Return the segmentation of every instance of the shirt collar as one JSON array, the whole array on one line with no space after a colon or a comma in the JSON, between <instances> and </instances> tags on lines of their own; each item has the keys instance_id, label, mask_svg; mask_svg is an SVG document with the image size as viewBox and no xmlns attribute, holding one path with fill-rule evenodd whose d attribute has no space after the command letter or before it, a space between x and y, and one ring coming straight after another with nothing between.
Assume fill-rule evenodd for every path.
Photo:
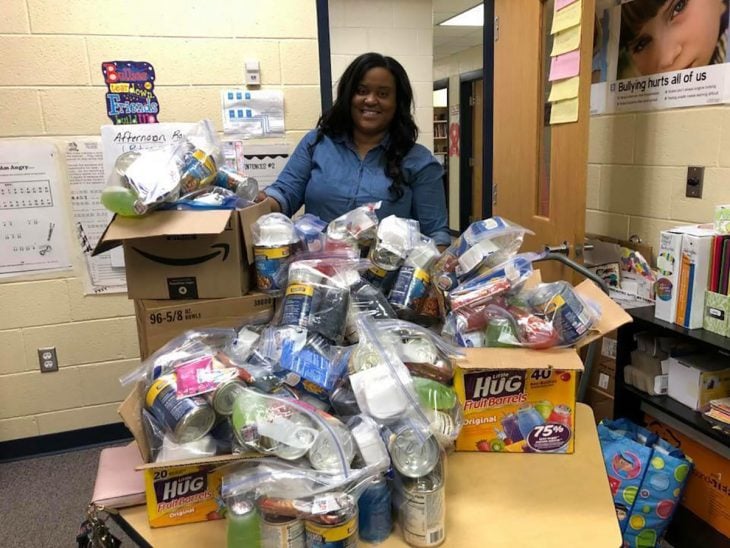
<instances>
[{"instance_id":1,"label":"shirt collar","mask_svg":"<svg viewBox=\"0 0 730 548\"><path fill-rule=\"evenodd\" d=\"M338 134L330 138L334 141L338 143L344 144L353 150L357 149L356 148L351 136L348 134ZM374 148L381 148L386 149L391 142L391 138L390 133L386 133L381 142Z\"/></svg>"}]
</instances>

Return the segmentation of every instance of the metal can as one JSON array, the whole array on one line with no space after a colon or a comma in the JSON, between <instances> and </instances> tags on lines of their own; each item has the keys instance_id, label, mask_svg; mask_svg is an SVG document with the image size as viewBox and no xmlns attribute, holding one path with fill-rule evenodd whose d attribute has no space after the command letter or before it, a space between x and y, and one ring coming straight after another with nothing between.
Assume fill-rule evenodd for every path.
<instances>
[{"instance_id":1,"label":"metal can","mask_svg":"<svg viewBox=\"0 0 730 548\"><path fill-rule=\"evenodd\" d=\"M237 379L232 379L218 385L217 389L205 395L206 399L218 415L229 416L233 413L233 407L236 397L247 387L244 383Z\"/></svg>"},{"instance_id":2,"label":"metal can","mask_svg":"<svg viewBox=\"0 0 730 548\"><path fill-rule=\"evenodd\" d=\"M353 503L352 507L337 511L336 519L333 524L330 520L312 521L308 520L304 523L306 538L306 544L307 548L356 548L358 544L358 512L357 505ZM321 521L326 521L331 522L326 524ZM328 513L323 516L329 516Z\"/></svg>"},{"instance_id":3,"label":"metal can","mask_svg":"<svg viewBox=\"0 0 730 548\"><path fill-rule=\"evenodd\" d=\"M322 273L310 266L298 266L295 262L289 270L289 281L282 304L282 312L281 325L286 325L302 327L308 327L313 302L315 293L323 283L324 277Z\"/></svg>"},{"instance_id":4,"label":"metal can","mask_svg":"<svg viewBox=\"0 0 730 548\"><path fill-rule=\"evenodd\" d=\"M415 312L419 311L422 306L429 289L431 279L429 273L425 270L418 267L406 264L400 270L393 287L390 292L388 300L395 308L409 310Z\"/></svg>"},{"instance_id":5,"label":"metal can","mask_svg":"<svg viewBox=\"0 0 730 548\"><path fill-rule=\"evenodd\" d=\"M368 257L373 265L387 271L396 270L402 266L404 262L403 255L383 244L379 239L374 246L370 248L370 251Z\"/></svg>"},{"instance_id":6,"label":"metal can","mask_svg":"<svg viewBox=\"0 0 730 548\"><path fill-rule=\"evenodd\" d=\"M292 244L268 246L260 245L254 245L255 262L257 278L257 286L261 291L269 293L279 293L282 289L280 286L280 270L285 267L286 261L292 253Z\"/></svg>"},{"instance_id":7,"label":"metal can","mask_svg":"<svg viewBox=\"0 0 730 548\"><path fill-rule=\"evenodd\" d=\"M440 465L436 470L422 477L413 479L404 479L403 484L405 499L400 509L400 515L404 538L409 545L417 547L434 547L442 544L445 538L445 490L442 470Z\"/></svg>"},{"instance_id":8,"label":"metal can","mask_svg":"<svg viewBox=\"0 0 730 548\"><path fill-rule=\"evenodd\" d=\"M145 405L152 415L166 427L177 443L185 443L195 441L206 435L212 428L215 422L215 411L203 397L197 396L181 398L177 397L175 379L174 375L164 375L155 380L146 392Z\"/></svg>"},{"instance_id":9,"label":"metal can","mask_svg":"<svg viewBox=\"0 0 730 548\"><path fill-rule=\"evenodd\" d=\"M362 494L358 502L359 514L358 524L360 538L366 542L379 543L385 541L392 531L391 498L391 489L385 477L381 475L374 478Z\"/></svg>"},{"instance_id":10,"label":"metal can","mask_svg":"<svg viewBox=\"0 0 730 548\"><path fill-rule=\"evenodd\" d=\"M247 176L224 166L218 169L215 181L215 185L232 191L241 198L251 201L255 199L258 192L258 182L255 178Z\"/></svg>"},{"instance_id":11,"label":"metal can","mask_svg":"<svg viewBox=\"0 0 730 548\"><path fill-rule=\"evenodd\" d=\"M343 458L349 464L354 457L355 451L355 445L352 435L348 429L336 419L330 416L321 410L318 414L328 423L329 429L321 430L309 451L308 458L313 468L320 470L337 472L341 470L341 465Z\"/></svg>"},{"instance_id":12,"label":"metal can","mask_svg":"<svg viewBox=\"0 0 730 548\"><path fill-rule=\"evenodd\" d=\"M440 455L439 445L434 437L429 435L423 442L414 429L406 426L397 431L390 441L389 448L393 465L398 472L404 476L412 478L422 477L433 471L439 461Z\"/></svg>"},{"instance_id":13,"label":"metal can","mask_svg":"<svg viewBox=\"0 0 730 548\"><path fill-rule=\"evenodd\" d=\"M285 516L270 514L264 514L261 524L261 528L262 546L269 548L305 548L305 534L303 521L299 519Z\"/></svg>"},{"instance_id":14,"label":"metal can","mask_svg":"<svg viewBox=\"0 0 730 548\"><path fill-rule=\"evenodd\" d=\"M398 276L398 268L387 270L377 265L373 264L363 273L363 278L368 282L376 287L380 288L384 293L390 291Z\"/></svg>"}]
</instances>

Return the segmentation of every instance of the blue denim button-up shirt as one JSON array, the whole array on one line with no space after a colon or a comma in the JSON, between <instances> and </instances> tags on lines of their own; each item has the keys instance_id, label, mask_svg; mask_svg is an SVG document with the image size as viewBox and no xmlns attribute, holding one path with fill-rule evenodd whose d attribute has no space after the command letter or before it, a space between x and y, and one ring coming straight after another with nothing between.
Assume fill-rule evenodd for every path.
<instances>
[{"instance_id":1,"label":"blue denim button-up shirt","mask_svg":"<svg viewBox=\"0 0 730 548\"><path fill-rule=\"evenodd\" d=\"M427 148L416 143L402 161L401 169L408 184L403 186L403 196L396 200L389 190L392 181L385 173L385 144L388 137L376 147L370 150L362 161L351 139L343 137L325 137L313 147L318 132L313 129L302 139L275 182L264 190L266 194L276 199L281 205L283 214L292 215L304 204L307 212L318 216L328 222L365 203L383 201L377 215L381 219L391 215L419 220L422 233L434 239L436 244L447 246L450 242L443 184L443 168Z\"/></svg>"}]
</instances>

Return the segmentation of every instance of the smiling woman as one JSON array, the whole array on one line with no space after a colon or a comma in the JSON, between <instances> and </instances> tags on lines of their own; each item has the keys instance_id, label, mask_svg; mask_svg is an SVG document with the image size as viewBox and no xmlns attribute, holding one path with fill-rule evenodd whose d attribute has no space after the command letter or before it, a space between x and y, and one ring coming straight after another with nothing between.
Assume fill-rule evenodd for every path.
<instances>
[{"instance_id":1,"label":"smiling woman","mask_svg":"<svg viewBox=\"0 0 730 548\"><path fill-rule=\"evenodd\" d=\"M619 78L660 73L725 62L728 21L728 0L635 0L621 7L621 21Z\"/></svg>"},{"instance_id":2,"label":"smiling woman","mask_svg":"<svg viewBox=\"0 0 730 548\"><path fill-rule=\"evenodd\" d=\"M376 53L366 53L359 56L347 67L339 81L335 104L320 117L316 128L304 137L276 181L258 197L268 199L275 210L292 215L304 204L308 213L313 213L328 222L360 205L371 202L383 202L377 213L379 218L394 215L419 221L422 233L434 239L437 245L449 245L445 199L442 182L443 168L426 147L416 143L418 129L413 118L413 90L403 66L393 58Z\"/></svg>"}]
</instances>

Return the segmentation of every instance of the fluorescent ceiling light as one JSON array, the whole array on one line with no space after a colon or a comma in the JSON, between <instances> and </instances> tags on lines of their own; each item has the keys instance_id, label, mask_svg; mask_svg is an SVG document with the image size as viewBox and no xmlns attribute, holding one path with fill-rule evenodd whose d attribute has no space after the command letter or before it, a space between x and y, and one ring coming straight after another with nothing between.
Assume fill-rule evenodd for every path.
<instances>
[{"instance_id":1,"label":"fluorescent ceiling light","mask_svg":"<svg viewBox=\"0 0 730 548\"><path fill-rule=\"evenodd\" d=\"M484 19L484 8L483 3L481 3L463 12L440 23L439 26L469 26L482 27Z\"/></svg>"}]
</instances>

